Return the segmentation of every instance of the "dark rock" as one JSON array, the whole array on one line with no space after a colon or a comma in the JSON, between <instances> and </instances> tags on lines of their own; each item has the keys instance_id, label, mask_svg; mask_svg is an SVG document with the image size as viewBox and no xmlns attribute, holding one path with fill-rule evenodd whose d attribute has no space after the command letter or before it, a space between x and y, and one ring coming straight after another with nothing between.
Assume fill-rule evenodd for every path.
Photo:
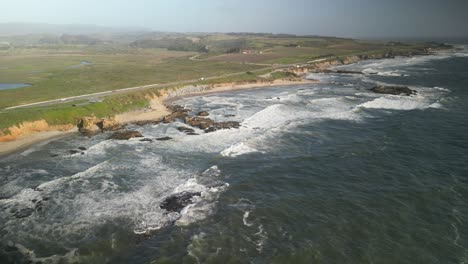
<instances>
[{"instance_id":1,"label":"dark rock","mask_svg":"<svg viewBox=\"0 0 468 264\"><path fill-rule=\"evenodd\" d=\"M50 157L58 157L60 155L56 154L50 154Z\"/></svg>"},{"instance_id":2,"label":"dark rock","mask_svg":"<svg viewBox=\"0 0 468 264\"><path fill-rule=\"evenodd\" d=\"M172 140L172 138L170 137L160 137L162 138L158 138L155 140L162 141Z\"/></svg>"},{"instance_id":3,"label":"dark rock","mask_svg":"<svg viewBox=\"0 0 468 264\"><path fill-rule=\"evenodd\" d=\"M192 111L190 109L186 109L183 107L179 105L170 105L166 106L169 111L174 112L188 112Z\"/></svg>"},{"instance_id":4,"label":"dark rock","mask_svg":"<svg viewBox=\"0 0 468 264\"><path fill-rule=\"evenodd\" d=\"M195 136L193 135L200 135L198 133L190 132L186 134L189 135Z\"/></svg>"},{"instance_id":5,"label":"dark rock","mask_svg":"<svg viewBox=\"0 0 468 264\"><path fill-rule=\"evenodd\" d=\"M227 115L223 116L225 117L235 117L237 115L229 114Z\"/></svg>"},{"instance_id":6,"label":"dark rock","mask_svg":"<svg viewBox=\"0 0 468 264\"><path fill-rule=\"evenodd\" d=\"M73 154L77 154L81 152L82 151L74 150L69 150L69 153L73 155Z\"/></svg>"},{"instance_id":7,"label":"dark rock","mask_svg":"<svg viewBox=\"0 0 468 264\"><path fill-rule=\"evenodd\" d=\"M198 116L207 116L210 114L206 111L202 111L198 113Z\"/></svg>"},{"instance_id":8,"label":"dark rock","mask_svg":"<svg viewBox=\"0 0 468 264\"><path fill-rule=\"evenodd\" d=\"M201 196L201 192L184 192L176 194L175 194L166 198L160 205L160 208L165 210L169 212L180 212L183 208L192 203L192 198L195 196Z\"/></svg>"},{"instance_id":9,"label":"dark rock","mask_svg":"<svg viewBox=\"0 0 468 264\"><path fill-rule=\"evenodd\" d=\"M85 147L78 147L79 150L83 150L84 151L88 149Z\"/></svg>"},{"instance_id":10,"label":"dark rock","mask_svg":"<svg viewBox=\"0 0 468 264\"><path fill-rule=\"evenodd\" d=\"M217 130L222 129L239 128L241 123L234 121L220 122L216 122L208 118L196 117L186 117L185 120L186 124L191 125L189 126L197 127L203 130L207 133L213 132Z\"/></svg>"},{"instance_id":11,"label":"dark rock","mask_svg":"<svg viewBox=\"0 0 468 264\"><path fill-rule=\"evenodd\" d=\"M85 155L85 152L81 152L81 155Z\"/></svg>"},{"instance_id":12,"label":"dark rock","mask_svg":"<svg viewBox=\"0 0 468 264\"><path fill-rule=\"evenodd\" d=\"M181 132L190 133L194 133L194 129L185 127L177 127L177 129Z\"/></svg>"},{"instance_id":13,"label":"dark rock","mask_svg":"<svg viewBox=\"0 0 468 264\"><path fill-rule=\"evenodd\" d=\"M135 125L139 126L152 125L156 125L160 123L162 121L158 120L156 121L154 120L147 120L143 121L138 121L134 123Z\"/></svg>"},{"instance_id":14,"label":"dark rock","mask_svg":"<svg viewBox=\"0 0 468 264\"><path fill-rule=\"evenodd\" d=\"M181 106L177 105L166 106L172 113L169 115L165 117L164 117L162 121L165 123L170 123L174 121L179 118L183 118L187 117L187 113L191 111L190 109L186 109Z\"/></svg>"},{"instance_id":15,"label":"dark rock","mask_svg":"<svg viewBox=\"0 0 468 264\"><path fill-rule=\"evenodd\" d=\"M173 113L165 117L164 116L163 122L166 123L170 123L174 121L179 118L183 118L187 116L187 113L184 111L176 111L178 112L173 112Z\"/></svg>"},{"instance_id":16,"label":"dark rock","mask_svg":"<svg viewBox=\"0 0 468 264\"><path fill-rule=\"evenodd\" d=\"M128 140L132 138L143 137L143 136L140 132L136 131L119 131L121 132L116 132L108 139L119 140Z\"/></svg>"},{"instance_id":17,"label":"dark rock","mask_svg":"<svg viewBox=\"0 0 468 264\"><path fill-rule=\"evenodd\" d=\"M13 214L16 218L20 218L19 219L28 217L33 214L35 210L32 208L23 208L17 211Z\"/></svg>"},{"instance_id":18,"label":"dark rock","mask_svg":"<svg viewBox=\"0 0 468 264\"><path fill-rule=\"evenodd\" d=\"M208 118L196 117L191 117L193 118L187 117L185 119L185 123L191 126L196 127L197 127L203 130L208 128L214 125L215 123L214 121Z\"/></svg>"},{"instance_id":19,"label":"dark rock","mask_svg":"<svg viewBox=\"0 0 468 264\"><path fill-rule=\"evenodd\" d=\"M143 138L145 139L141 139L140 142L153 142L153 140L149 138Z\"/></svg>"},{"instance_id":20,"label":"dark rock","mask_svg":"<svg viewBox=\"0 0 468 264\"><path fill-rule=\"evenodd\" d=\"M218 129L225 129L238 128L240 127L240 123L236 121L229 121L225 122L218 122L213 125Z\"/></svg>"},{"instance_id":21,"label":"dark rock","mask_svg":"<svg viewBox=\"0 0 468 264\"><path fill-rule=\"evenodd\" d=\"M360 75L364 74L363 72L359 71L343 70L337 70L336 73L341 74L360 74Z\"/></svg>"},{"instance_id":22,"label":"dark rock","mask_svg":"<svg viewBox=\"0 0 468 264\"><path fill-rule=\"evenodd\" d=\"M204 130L206 132L204 133L209 133L217 131L217 130L219 130L214 127L210 127Z\"/></svg>"},{"instance_id":23,"label":"dark rock","mask_svg":"<svg viewBox=\"0 0 468 264\"><path fill-rule=\"evenodd\" d=\"M417 92L408 88L409 87L397 86L377 86L369 90L375 92L373 93L386 94L399 95L403 94L409 96L413 94L416 94Z\"/></svg>"}]
</instances>

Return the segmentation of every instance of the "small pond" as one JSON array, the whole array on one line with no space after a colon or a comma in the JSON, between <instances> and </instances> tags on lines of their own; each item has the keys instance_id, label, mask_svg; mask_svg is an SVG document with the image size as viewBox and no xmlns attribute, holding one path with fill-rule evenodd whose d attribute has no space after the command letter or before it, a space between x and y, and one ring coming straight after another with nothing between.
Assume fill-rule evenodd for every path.
<instances>
[{"instance_id":1,"label":"small pond","mask_svg":"<svg viewBox=\"0 0 468 264\"><path fill-rule=\"evenodd\" d=\"M31 86L30 84L20 83L0 83L0 90L4 90L13 89L24 87Z\"/></svg>"}]
</instances>

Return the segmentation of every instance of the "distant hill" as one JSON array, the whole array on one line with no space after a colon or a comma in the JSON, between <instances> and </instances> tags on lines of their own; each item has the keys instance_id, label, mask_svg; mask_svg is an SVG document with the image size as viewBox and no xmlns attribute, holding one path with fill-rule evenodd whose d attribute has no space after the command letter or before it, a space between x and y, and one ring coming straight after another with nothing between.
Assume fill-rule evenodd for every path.
<instances>
[{"instance_id":1,"label":"distant hill","mask_svg":"<svg viewBox=\"0 0 468 264\"><path fill-rule=\"evenodd\" d=\"M0 36L28 35L31 34L52 34L56 35L69 34L73 34L77 35L82 34L109 33L136 32L147 32L151 30L143 28L120 28L106 27L94 25L60 25L40 23L0 23Z\"/></svg>"}]
</instances>

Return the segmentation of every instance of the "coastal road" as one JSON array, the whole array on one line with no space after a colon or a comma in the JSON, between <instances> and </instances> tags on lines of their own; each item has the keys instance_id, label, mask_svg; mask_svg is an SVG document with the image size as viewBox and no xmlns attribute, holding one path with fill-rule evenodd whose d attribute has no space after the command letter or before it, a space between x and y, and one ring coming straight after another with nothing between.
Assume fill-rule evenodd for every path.
<instances>
[{"instance_id":1,"label":"coastal road","mask_svg":"<svg viewBox=\"0 0 468 264\"><path fill-rule=\"evenodd\" d=\"M97 101L107 96L125 93L153 88L162 88L167 87L194 83L201 80L199 79L192 79L194 80L189 80L173 82L161 84L153 84L120 89L88 94L57 99L26 104L19 105L5 108L2 110L12 110L22 108L34 107L41 106L45 106L65 103L80 100L90 100ZM249 71L252 72L257 72L267 70L272 70L293 67L297 64L292 65L278 65L270 66L265 68ZM233 73L219 76L207 77L200 77L204 80L212 80L220 78L230 77L240 75L245 73L245 71L241 72Z\"/></svg>"}]
</instances>

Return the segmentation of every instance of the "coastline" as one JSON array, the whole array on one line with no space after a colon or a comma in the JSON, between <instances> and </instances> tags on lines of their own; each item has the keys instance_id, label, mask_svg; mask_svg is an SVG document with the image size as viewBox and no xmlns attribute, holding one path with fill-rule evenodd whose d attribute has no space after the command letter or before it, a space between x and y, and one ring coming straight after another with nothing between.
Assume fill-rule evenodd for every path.
<instances>
[{"instance_id":1,"label":"coastline","mask_svg":"<svg viewBox=\"0 0 468 264\"><path fill-rule=\"evenodd\" d=\"M166 92L159 97L153 98L150 102L150 107L147 109L142 109L123 113L115 116L114 120L118 123L123 125L140 121L159 120L172 113L165 106L179 99L194 96L224 92L261 88L283 86L291 86L305 84L311 84L318 83L318 81L310 80L303 78L299 80L275 80L271 82L253 83L243 83L239 84L231 83L224 83L215 85L203 91L191 92L187 92L179 96L171 96ZM37 130L33 131L29 131L11 140L0 140L0 158L2 158L26 149L38 143L59 139L78 132L76 127L69 130L48 129L43 131Z\"/></svg>"},{"instance_id":2,"label":"coastline","mask_svg":"<svg viewBox=\"0 0 468 264\"><path fill-rule=\"evenodd\" d=\"M201 91L192 92L188 92L183 94L173 96L165 95L162 100L164 104L169 104L180 99L196 96L227 92L243 90L257 89L261 88L283 86L292 86L304 84L315 84L319 83L319 81L302 78L299 80L286 80L282 79L276 80L270 82L252 83L242 83L238 84L234 83L226 83L215 85L212 88Z\"/></svg>"},{"instance_id":3,"label":"coastline","mask_svg":"<svg viewBox=\"0 0 468 264\"><path fill-rule=\"evenodd\" d=\"M24 135L14 140L5 142L0 142L0 158L3 158L13 154L18 153L29 148L34 145L40 143L54 140L59 139L78 132L79 131L75 128L67 131L61 131L57 130L51 131L46 131L36 132Z\"/></svg>"},{"instance_id":4,"label":"coastline","mask_svg":"<svg viewBox=\"0 0 468 264\"><path fill-rule=\"evenodd\" d=\"M374 59L385 59L390 58L386 54L372 57L350 56L343 60L322 61L315 64L311 67L288 69L302 77L295 79L279 79L271 81L262 82L240 83L224 83L208 85L203 89L189 90L191 89L184 90L185 87L170 91L164 90L161 96L150 99L150 108L131 111L114 116L113 120L122 125L143 121L160 120L171 113L166 106L175 101L184 98L209 94L235 91L247 89L251 89L282 86L292 86L304 84L315 84L321 81L306 79L307 74L314 72L311 70L326 70L335 66L353 64L363 60ZM74 133L78 131L75 125L69 124L68 127L75 126L75 128L70 130L48 128L50 129L28 131L11 140L4 140L5 136L0 134L0 158L2 158L41 142L58 139ZM423 56L425 54L414 54Z\"/></svg>"}]
</instances>

